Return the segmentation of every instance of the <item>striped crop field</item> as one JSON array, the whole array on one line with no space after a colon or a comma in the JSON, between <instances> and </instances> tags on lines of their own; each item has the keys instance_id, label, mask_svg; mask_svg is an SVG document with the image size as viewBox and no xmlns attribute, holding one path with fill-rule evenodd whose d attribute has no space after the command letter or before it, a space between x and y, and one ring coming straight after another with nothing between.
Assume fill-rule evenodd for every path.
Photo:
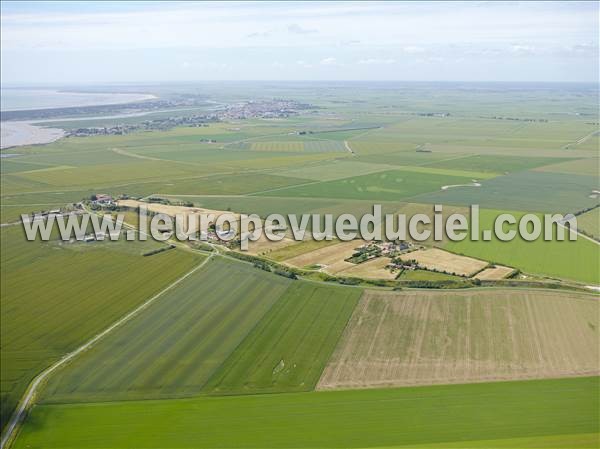
<instances>
[{"instance_id":1,"label":"striped crop field","mask_svg":"<svg viewBox=\"0 0 600 449\"><path fill-rule=\"evenodd\" d=\"M207 380L272 306L292 281L260 271L247 264L213 258L203 267L167 293L149 308L56 374L49 382L42 399L49 402L114 400L120 399L178 397L198 393Z\"/></svg>"}]
</instances>

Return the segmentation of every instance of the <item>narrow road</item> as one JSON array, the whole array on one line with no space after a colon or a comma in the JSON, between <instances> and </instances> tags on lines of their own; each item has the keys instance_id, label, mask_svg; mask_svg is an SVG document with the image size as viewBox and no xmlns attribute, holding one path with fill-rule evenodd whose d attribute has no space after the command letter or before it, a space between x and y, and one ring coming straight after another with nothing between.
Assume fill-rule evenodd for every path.
<instances>
[{"instance_id":1,"label":"narrow road","mask_svg":"<svg viewBox=\"0 0 600 449\"><path fill-rule=\"evenodd\" d=\"M16 221L16 222L5 223L1 223L0 226L1 227L3 228L4 227L19 225L23 222L20 221Z\"/></svg>"},{"instance_id":2,"label":"narrow road","mask_svg":"<svg viewBox=\"0 0 600 449\"><path fill-rule=\"evenodd\" d=\"M354 155L355 154L354 152L349 145L348 141L346 140L345 139L344 144L345 148L352 154Z\"/></svg>"},{"instance_id":3,"label":"narrow road","mask_svg":"<svg viewBox=\"0 0 600 449\"><path fill-rule=\"evenodd\" d=\"M204 260L204 261L182 276L170 284L158 293L124 316L103 331L97 334L85 343L73 351L67 354L42 372L33 379L6 427L5 432L0 442L0 449L7 447L7 443L16 436L19 426L24 420L28 408L32 405L39 386L46 378L56 370L92 346L115 329L133 318L153 303L154 301L205 265L213 256L213 253Z\"/></svg>"},{"instance_id":4,"label":"narrow road","mask_svg":"<svg viewBox=\"0 0 600 449\"><path fill-rule=\"evenodd\" d=\"M317 184L323 181L311 181L305 183L288 185L260 191L252 192L245 195L246 197L251 196L277 191L283 190L291 188L304 186L309 185Z\"/></svg>"},{"instance_id":5,"label":"narrow road","mask_svg":"<svg viewBox=\"0 0 600 449\"><path fill-rule=\"evenodd\" d=\"M117 148L111 148L111 151L117 154L129 157L134 158L153 161L168 162L176 162L178 161L174 161L157 158L131 153L123 149Z\"/></svg>"},{"instance_id":6,"label":"narrow road","mask_svg":"<svg viewBox=\"0 0 600 449\"><path fill-rule=\"evenodd\" d=\"M576 229L572 230L561 222L557 222L557 225L563 228L568 231L568 232L577 234L577 236L581 237L597 245L600 245L600 242L582 233L578 230Z\"/></svg>"},{"instance_id":7,"label":"narrow road","mask_svg":"<svg viewBox=\"0 0 600 449\"><path fill-rule=\"evenodd\" d=\"M599 133L600 133L600 130L595 130L590 133L573 142L571 142L563 146L562 149L567 150L571 149L572 146L576 146L581 144L583 143L593 136Z\"/></svg>"}]
</instances>

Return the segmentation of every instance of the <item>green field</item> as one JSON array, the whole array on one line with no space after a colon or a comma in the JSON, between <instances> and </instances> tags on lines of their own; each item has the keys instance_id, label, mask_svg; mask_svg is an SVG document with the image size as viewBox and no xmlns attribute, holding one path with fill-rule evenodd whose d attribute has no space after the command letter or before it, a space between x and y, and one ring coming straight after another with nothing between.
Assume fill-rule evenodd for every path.
<instances>
[{"instance_id":1,"label":"green field","mask_svg":"<svg viewBox=\"0 0 600 449\"><path fill-rule=\"evenodd\" d=\"M255 196L243 196L239 195L223 196L191 196L187 197L173 195L168 197L174 200L184 200L193 202L194 206L220 210L226 210L230 209L237 212L250 214L255 213L262 217L265 217L273 213L286 214L294 213L299 214L311 212L322 209L325 210L339 206L344 201L315 198L298 198Z\"/></svg>"},{"instance_id":2,"label":"green field","mask_svg":"<svg viewBox=\"0 0 600 449\"><path fill-rule=\"evenodd\" d=\"M324 152L348 152L343 143L344 142L325 140L291 140L287 141L257 141L245 143L246 144L238 147L240 149L246 149L259 152L278 152L282 153L293 152L291 153L313 152L317 153Z\"/></svg>"},{"instance_id":3,"label":"green field","mask_svg":"<svg viewBox=\"0 0 600 449\"><path fill-rule=\"evenodd\" d=\"M389 170L389 165L383 164L377 164L362 162L358 162L354 159L346 159L344 160L336 160L308 166L289 170L282 173L287 176L306 178L317 181L327 181L355 176L358 174L366 174Z\"/></svg>"},{"instance_id":4,"label":"green field","mask_svg":"<svg viewBox=\"0 0 600 449\"><path fill-rule=\"evenodd\" d=\"M156 193L171 195L183 194L184 195L228 195L243 194L285 187L297 184L303 184L311 180L262 173L264 174L243 174L210 176L197 178L177 180L172 182L166 182L162 185L157 187Z\"/></svg>"},{"instance_id":5,"label":"green field","mask_svg":"<svg viewBox=\"0 0 600 449\"><path fill-rule=\"evenodd\" d=\"M545 157L509 156L487 155L473 155L468 157L454 158L429 164L430 167L436 167L452 169L458 169L499 173L522 171L533 168L542 166L572 160L570 159L561 159Z\"/></svg>"},{"instance_id":6,"label":"green field","mask_svg":"<svg viewBox=\"0 0 600 449\"><path fill-rule=\"evenodd\" d=\"M0 167L0 173L4 174L16 172L20 172L39 169L43 169L52 166L47 164L33 162L29 162L17 159L18 160L12 160L9 158L3 159L1 166Z\"/></svg>"},{"instance_id":7,"label":"green field","mask_svg":"<svg viewBox=\"0 0 600 449\"><path fill-rule=\"evenodd\" d=\"M300 152L304 151L304 146L303 142L293 142L256 142L251 144L250 148L252 151L283 152Z\"/></svg>"},{"instance_id":8,"label":"green field","mask_svg":"<svg viewBox=\"0 0 600 449\"><path fill-rule=\"evenodd\" d=\"M333 244L339 243L338 239L329 241L325 240L318 241L314 240L306 240L301 242L297 242L288 246L278 249L268 254L268 258L277 261L283 261L302 254Z\"/></svg>"},{"instance_id":9,"label":"green field","mask_svg":"<svg viewBox=\"0 0 600 449\"><path fill-rule=\"evenodd\" d=\"M334 141L339 141L352 139L360 136L365 135L376 130L376 128L372 127L366 127L362 129L357 128L353 129L349 128L348 129L332 130L324 132L316 132L310 135L310 137L315 138L320 138L329 140Z\"/></svg>"},{"instance_id":10,"label":"green field","mask_svg":"<svg viewBox=\"0 0 600 449\"><path fill-rule=\"evenodd\" d=\"M311 152L341 152L343 153L348 151L345 146L343 142L338 141L326 140L309 140L304 142L304 151ZM329 138L328 134L327 136L322 136Z\"/></svg>"},{"instance_id":11,"label":"green field","mask_svg":"<svg viewBox=\"0 0 600 449\"><path fill-rule=\"evenodd\" d=\"M238 396L173 400L87 404L43 405L34 408L17 441L16 448L128 448L133 447L156 448L307 448L428 447L492 448L503 447L518 449L540 447L597 447L600 429L597 399L599 392L599 377L544 380L391 389Z\"/></svg>"},{"instance_id":12,"label":"green field","mask_svg":"<svg viewBox=\"0 0 600 449\"><path fill-rule=\"evenodd\" d=\"M265 393L292 391L309 391L314 388L362 292L360 289L320 285L303 281L292 284L275 305L208 382L205 391L214 394L232 394Z\"/></svg>"},{"instance_id":13,"label":"green field","mask_svg":"<svg viewBox=\"0 0 600 449\"><path fill-rule=\"evenodd\" d=\"M444 217L480 205L482 231L501 213L576 213L598 205L598 86L441 83L227 83L156 85L166 101L190 96L205 105L152 111L147 115L60 121L67 128L143 124L146 120L221 113L246 102L290 98L311 105L294 113L227 115L203 125L59 139L51 144L11 148L1 164L0 220L1 228L1 416L3 426L32 378L201 263L207 263L83 353L52 373L38 390L15 447L22 448L193 448L230 449L454 448L599 447L598 377L457 385L463 382L596 374L597 301L580 300L563 288L600 285L599 245L581 237L577 242L440 240L422 243L520 270L515 280L482 282L481 288L437 291L412 288L430 281L450 281L446 285L471 286L476 282L439 272L405 271L398 279L398 293L387 287L341 286L315 271L296 281L259 268L335 243L310 241L259 251L269 260L253 264L234 259L226 248L213 248L212 257L183 246L142 258L142 254L165 246L158 242L27 243L17 221L20 214L68 206L99 193L143 198L153 195L206 208L266 216L270 214L364 214L380 203L384 213L433 214L433 204L444 204ZM579 228L598 237L598 208L578 216ZM334 361L348 370L347 383L323 384ZM347 334L353 331L355 350L342 351ZM385 387L389 389L319 391L326 388ZM531 281L541 289L511 288ZM423 382L454 385L412 387ZM345 370L330 371L341 378Z\"/></svg>"},{"instance_id":14,"label":"green field","mask_svg":"<svg viewBox=\"0 0 600 449\"><path fill-rule=\"evenodd\" d=\"M28 214L51 210L63 207L66 204L62 202L56 202L52 203L38 203L28 204L6 205L0 206L0 223L15 223L21 219L21 214Z\"/></svg>"},{"instance_id":15,"label":"green field","mask_svg":"<svg viewBox=\"0 0 600 449\"><path fill-rule=\"evenodd\" d=\"M538 168L539 171L559 173L565 173L577 175L584 175L599 176L600 172L600 161L597 156L597 153L594 153L593 158L579 159L562 162L556 161L556 163L543 166ZM596 141L596 151L600 148Z\"/></svg>"},{"instance_id":16,"label":"green field","mask_svg":"<svg viewBox=\"0 0 600 449\"><path fill-rule=\"evenodd\" d=\"M369 136L371 137L364 141L353 140L348 143L358 157L362 160L371 162L386 163L397 165L405 165L406 160L412 160L416 163L423 161L430 161L437 158L429 153L417 153L416 149L420 147L420 144L416 142L404 142L399 139L394 142L385 141L381 141L378 136ZM447 154L442 157L447 158Z\"/></svg>"},{"instance_id":17,"label":"green field","mask_svg":"<svg viewBox=\"0 0 600 449\"><path fill-rule=\"evenodd\" d=\"M434 148L440 144L444 145L449 143L455 146L462 146L464 152L479 152L487 147L506 148L509 152L513 149L519 149L560 151L564 146L576 140L582 136L594 130L593 124L572 121L539 123L528 123L488 119L466 118L458 119L451 117L414 117L369 133L365 135L357 137L356 141L372 140L384 143L412 143L417 144L430 143ZM462 100L463 107L469 107L469 103Z\"/></svg>"},{"instance_id":18,"label":"green field","mask_svg":"<svg viewBox=\"0 0 600 449\"><path fill-rule=\"evenodd\" d=\"M213 209L230 210L242 213L254 213L264 217L274 213L286 215L291 214L297 215L299 220L301 214L308 213L331 214L334 218L345 213L353 214L358 217L364 214L373 212L373 202L364 200L331 199L325 198L296 198L269 196L261 195L251 196L234 195L228 196L189 196L167 195L169 199L175 201L183 200L192 202L195 206ZM397 211L406 203L396 202L385 202L381 201L383 213L392 213ZM430 205L421 205L420 211L432 212ZM274 195L283 189L274 190L267 192ZM308 222L307 230L312 228L312 222Z\"/></svg>"},{"instance_id":19,"label":"green field","mask_svg":"<svg viewBox=\"0 0 600 449\"><path fill-rule=\"evenodd\" d=\"M461 279L460 277L444 273L422 270L406 270L396 278L401 281L426 280L430 280L434 281L441 280L456 280Z\"/></svg>"},{"instance_id":20,"label":"green field","mask_svg":"<svg viewBox=\"0 0 600 449\"><path fill-rule=\"evenodd\" d=\"M600 239L600 207L597 207L576 217L577 221L577 228L582 231L596 239Z\"/></svg>"},{"instance_id":21,"label":"green field","mask_svg":"<svg viewBox=\"0 0 600 449\"><path fill-rule=\"evenodd\" d=\"M574 241L545 241L541 239L530 242L517 238L509 242L499 241L494 235L491 241L472 241L468 238L459 242L448 241L445 248L453 252L515 267L529 274L545 275L595 284L600 284L600 260L598 256L598 245L581 237ZM480 215L480 230L492 229L495 218L505 211L481 210ZM513 211L514 216L517 220L524 214ZM515 225L509 229L517 229Z\"/></svg>"},{"instance_id":22,"label":"green field","mask_svg":"<svg viewBox=\"0 0 600 449\"><path fill-rule=\"evenodd\" d=\"M380 144L376 142L362 142L358 147L358 143L352 142L351 145L354 150L359 152L359 148L369 148L375 151L378 149L390 149L390 152L377 153L364 155L357 152L356 157L351 160L355 162L361 162L381 164L396 166L428 166L438 162L456 159L462 159L468 157L468 154L462 154L458 152L455 154L426 152L416 152L414 146L399 152L393 144L388 147L387 144Z\"/></svg>"},{"instance_id":23,"label":"green field","mask_svg":"<svg viewBox=\"0 0 600 449\"><path fill-rule=\"evenodd\" d=\"M71 351L139 304L185 273L202 260L199 255L177 250L164 252L151 257L142 257L140 253L159 246L155 243L107 242L64 244L57 242L26 242L21 227L14 226L1 229L2 256L1 291L1 324L2 358L1 369L2 423L4 424L18 400L33 377L67 352Z\"/></svg>"},{"instance_id":24,"label":"green field","mask_svg":"<svg viewBox=\"0 0 600 449\"><path fill-rule=\"evenodd\" d=\"M598 204L598 199L590 197L592 191L598 188L597 176L578 175L529 171L524 171L481 181L481 187L458 187L421 195L416 198L414 202L427 202L437 204L446 204L463 205L478 204L481 208L525 211L529 212L572 213Z\"/></svg>"},{"instance_id":25,"label":"green field","mask_svg":"<svg viewBox=\"0 0 600 449\"><path fill-rule=\"evenodd\" d=\"M471 178L460 176L454 176L446 174L432 174L401 170L392 170L387 171L297 187L293 187L263 194L269 196L279 196L353 199L383 201L396 201L412 197L423 193L437 191L444 185L455 184L465 184L471 182Z\"/></svg>"},{"instance_id":26,"label":"green field","mask_svg":"<svg viewBox=\"0 0 600 449\"><path fill-rule=\"evenodd\" d=\"M297 168L302 165L339 157L341 153L327 152L327 147L337 147L339 142L324 142L316 142L314 151L295 153L260 151L225 151L216 144L203 143L200 139L215 138L217 134L207 134L211 128L181 128L164 132L133 133L125 136L98 136L86 138L73 137L42 146L23 147L13 150L17 157L11 158L2 172L2 195L74 191L97 191L101 189L109 193L122 193L146 195L156 192L159 188L172 187L171 191L179 193L247 193L252 191L252 180L248 179L249 185L245 188L242 183L231 179L232 187L222 189L220 185L203 184L199 178L221 174L234 175L250 171L268 171L288 167ZM282 178L271 172L261 180L264 189L298 183L293 180L282 182ZM271 133L282 128L263 126L246 128L252 131L245 138ZM186 187L193 187L194 178L199 182L191 192ZM232 135L238 136L239 132L227 131ZM221 130L226 125L213 125ZM177 185L183 181L184 185L178 189Z\"/></svg>"},{"instance_id":27,"label":"green field","mask_svg":"<svg viewBox=\"0 0 600 449\"><path fill-rule=\"evenodd\" d=\"M50 379L41 399L48 402L97 401L122 399L176 397L197 394L206 382L285 291L291 281L256 269L243 263L218 259L210 260L207 265L160 298L155 304L63 369Z\"/></svg>"}]
</instances>

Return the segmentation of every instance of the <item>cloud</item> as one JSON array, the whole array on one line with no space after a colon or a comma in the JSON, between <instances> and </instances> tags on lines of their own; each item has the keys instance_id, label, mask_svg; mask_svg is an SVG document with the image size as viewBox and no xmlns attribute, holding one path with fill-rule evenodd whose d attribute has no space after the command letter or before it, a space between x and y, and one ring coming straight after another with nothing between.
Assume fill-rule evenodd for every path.
<instances>
[{"instance_id":1,"label":"cloud","mask_svg":"<svg viewBox=\"0 0 600 449\"><path fill-rule=\"evenodd\" d=\"M403 47L403 49L404 52L410 54L417 54L424 53L426 50L424 48L416 46L407 46Z\"/></svg>"},{"instance_id":2,"label":"cloud","mask_svg":"<svg viewBox=\"0 0 600 449\"><path fill-rule=\"evenodd\" d=\"M319 32L315 29L308 29L304 28L297 24L292 24L288 26L288 30L290 33L299 34L307 34L315 33Z\"/></svg>"},{"instance_id":3,"label":"cloud","mask_svg":"<svg viewBox=\"0 0 600 449\"><path fill-rule=\"evenodd\" d=\"M370 65L381 64L392 64L396 63L396 60L391 58L387 59L369 58L367 59L362 59L358 61L358 64Z\"/></svg>"},{"instance_id":4,"label":"cloud","mask_svg":"<svg viewBox=\"0 0 600 449\"><path fill-rule=\"evenodd\" d=\"M517 54L531 54L535 53L535 47L530 45L518 44L512 44L510 48L510 52Z\"/></svg>"},{"instance_id":5,"label":"cloud","mask_svg":"<svg viewBox=\"0 0 600 449\"><path fill-rule=\"evenodd\" d=\"M582 54L591 55L597 57L599 49L598 45L585 43L583 44L578 44L571 46L566 49L566 52L572 54Z\"/></svg>"},{"instance_id":6,"label":"cloud","mask_svg":"<svg viewBox=\"0 0 600 449\"><path fill-rule=\"evenodd\" d=\"M394 79L404 77L466 79L560 79L598 81L598 2L343 2L133 2L123 5L117 2L31 2L26 8L9 1L2 3L0 22L2 45L2 82L41 81L55 79L61 82L90 80L125 81L201 78L214 76L206 61L230 63L230 67L217 70L252 79L270 79L273 61L285 64L280 77L327 79ZM424 63L413 72L401 69L409 65L412 71L418 62ZM50 59L61 63L48 64Z\"/></svg>"},{"instance_id":7,"label":"cloud","mask_svg":"<svg viewBox=\"0 0 600 449\"><path fill-rule=\"evenodd\" d=\"M246 35L247 38L265 38L270 36L270 33L266 31L264 32L254 32Z\"/></svg>"},{"instance_id":8,"label":"cloud","mask_svg":"<svg viewBox=\"0 0 600 449\"><path fill-rule=\"evenodd\" d=\"M310 64L303 60L299 60L295 62L297 63L296 64L304 68L312 68L313 66L314 65Z\"/></svg>"},{"instance_id":9,"label":"cloud","mask_svg":"<svg viewBox=\"0 0 600 449\"><path fill-rule=\"evenodd\" d=\"M415 61L418 64L423 64L440 63L445 61L445 58L440 56L428 56L430 57L420 58Z\"/></svg>"}]
</instances>

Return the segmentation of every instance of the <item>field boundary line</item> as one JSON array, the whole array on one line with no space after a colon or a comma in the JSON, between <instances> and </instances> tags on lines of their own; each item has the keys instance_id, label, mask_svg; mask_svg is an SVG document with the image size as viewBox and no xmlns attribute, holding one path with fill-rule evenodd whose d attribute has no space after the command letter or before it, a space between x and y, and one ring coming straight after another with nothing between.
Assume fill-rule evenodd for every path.
<instances>
[{"instance_id":1,"label":"field boundary line","mask_svg":"<svg viewBox=\"0 0 600 449\"><path fill-rule=\"evenodd\" d=\"M23 422L27 410L32 404L39 385L51 374L60 367L88 349L108 334L137 315L153 303L158 298L204 266L214 256L211 253L205 260L182 276L178 278L166 287L102 331L94 336L85 343L69 353L65 355L49 367L36 376L30 384L8 424L0 442L0 449L8 448L8 443L14 441L19 429L19 424Z\"/></svg>"},{"instance_id":2,"label":"field boundary line","mask_svg":"<svg viewBox=\"0 0 600 449\"><path fill-rule=\"evenodd\" d=\"M146 160L156 161L160 161L162 162L167 160L152 157L148 156L140 155L135 153L131 153L123 149L118 148L114 147L116 148L111 148L111 151L117 154L122 155L128 157Z\"/></svg>"},{"instance_id":3,"label":"field boundary line","mask_svg":"<svg viewBox=\"0 0 600 449\"><path fill-rule=\"evenodd\" d=\"M376 126L378 127L373 127L369 128L365 131L349 138L349 140L355 139L361 137L362 137L376 130L379 130L384 129L384 126Z\"/></svg>"},{"instance_id":4,"label":"field boundary line","mask_svg":"<svg viewBox=\"0 0 600 449\"><path fill-rule=\"evenodd\" d=\"M210 194L176 194L155 192L144 198L155 196L177 198L193 198L202 197L202 198L206 197L217 198L243 198L249 194L234 194L230 195ZM198 206L192 206L195 207L200 207Z\"/></svg>"},{"instance_id":5,"label":"field boundary line","mask_svg":"<svg viewBox=\"0 0 600 449\"><path fill-rule=\"evenodd\" d=\"M253 192L248 193L242 196L251 196L258 195L275 191L283 190L296 187L301 187L303 186L317 184L322 182L324 181L311 181L304 183L285 186L273 188L271 189L261 190Z\"/></svg>"},{"instance_id":6,"label":"field boundary line","mask_svg":"<svg viewBox=\"0 0 600 449\"><path fill-rule=\"evenodd\" d=\"M202 166L202 164L197 162L191 161L181 161L170 159L165 159L157 158L150 156L141 155L136 153L133 153L123 149L117 148L112 148L111 151L117 154L128 157L146 160L162 162L168 162L176 164L182 164L187 166L189 165Z\"/></svg>"},{"instance_id":7,"label":"field boundary line","mask_svg":"<svg viewBox=\"0 0 600 449\"><path fill-rule=\"evenodd\" d=\"M429 165L441 162L449 161L454 160L475 156L478 155L475 153L471 154L467 153L459 156L451 157L435 161L426 162L426 163L418 165L416 166L429 166Z\"/></svg>"}]
</instances>

